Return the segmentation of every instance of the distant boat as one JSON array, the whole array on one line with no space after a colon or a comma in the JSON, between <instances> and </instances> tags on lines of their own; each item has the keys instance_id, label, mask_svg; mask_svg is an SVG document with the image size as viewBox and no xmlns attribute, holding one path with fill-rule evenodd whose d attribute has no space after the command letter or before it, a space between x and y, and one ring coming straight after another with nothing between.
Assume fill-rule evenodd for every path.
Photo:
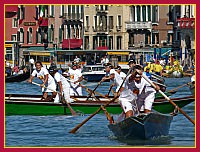
<instances>
[{"instance_id":1,"label":"distant boat","mask_svg":"<svg viewBox=\"0 0 200 152\"><path fill-rule=\"evenodd\" d=\"M27 80L30 76L30 72L28 71L22 74L19 74L8 76L5 77L5 82L19 82Z\"/></svg>"},{"instance_id":2,"label":"distant boat","mask_svg":"<svg viewBox=\"0 0 200 152\"><path fill-rule=\"evenodd\" d=\"M84 78L85 79L89 82L97 82L101 81L103 77L104 77L106 73L105 71L105 67L101 65L87 65L83 67L82 74Z\"/></svg>"}]
</instances>

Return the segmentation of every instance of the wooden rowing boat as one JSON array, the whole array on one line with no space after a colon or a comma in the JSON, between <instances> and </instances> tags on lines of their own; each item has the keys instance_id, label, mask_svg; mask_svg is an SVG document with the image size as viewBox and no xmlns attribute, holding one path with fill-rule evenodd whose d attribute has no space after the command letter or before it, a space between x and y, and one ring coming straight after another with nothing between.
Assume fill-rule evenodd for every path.
<instances>
[{"instance_id":1,"label":"wooden rowing boat","mask_svg":"<svg viewBox=\"0 0 200 152\"><path fill-rule=\"evenodd\" d=\"M5 94L5 114L8 115L59 115L70 114L70 112L66 105L61 103L57 103L44 101L41 100L41 95L34 95L12 94ZM113 98L113 97L104 98L100 96L96 96L95 100L93 97L89 98L86 102L87 96L73 96L74 102L70 103L71 107L77 112L83 113L86 114L90 114L97 110L101 105L103 105ZM168 113L173 112L174 108L167 100L163 99L156 99L153 105L153 109L162 113ZM181 108L195 100L194 96L187 96L189 97L179 98L172 98L173 101ZM109 113L115 114L119 114L123 111L122 110L118 102L116 101L112 103L106 108ZM97 101L96 99L100 99Z\"/></svg>"},{"instance_id":2,"label":"wooden rowing boat","mask_svg":"<svg viewBox=\"0 0 200 152\"><path fill-rule=\"evenodd\" d=\"M157 112L152 112L148 114L142 114L138 116L134 116L127 118L122 121L117 123L109 124L108 127L114 134L117 138L124 139L149 139L162 136L167 136L169 132L171 122L173 118L173 116L159 113Z\"/></svg>"}]
</instances>

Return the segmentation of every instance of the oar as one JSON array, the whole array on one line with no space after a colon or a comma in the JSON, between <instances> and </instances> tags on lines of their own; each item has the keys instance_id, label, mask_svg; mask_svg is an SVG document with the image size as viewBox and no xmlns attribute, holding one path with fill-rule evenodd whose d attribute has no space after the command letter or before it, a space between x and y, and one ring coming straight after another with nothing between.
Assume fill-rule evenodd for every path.
<instances>
[{"instance_id":1,"label":"oar","mask_svg":"<svg viewBox=\"0 0 200 152\"><path fill-rule=\"evenodd\" d=\"M110 93L113 86L113 85L112 83L107 94L105 95L108 96L109 96Z\"/></svg>"},{"instance_id":2,"label":"oar","mask_svg":"<svg viewBox=\"0 0 200 152\"><path fill-rule=\"evenodd\" d=\"M178 89L188 85L192 83L193 82L189 82L187 83L182 85L178 87L171 89L173 90L166 91L168 92L172 92L178 90Z\"/></svg>"},{"instance_id":3,"label":"oar","mask_svg":"<svg viewBox=\"0 0 200 152\"><path fill-rule=\"evenodd\" d=\"M87 118L81 123L78 125L73 129L68 133L74 133L83 125L94 116L103 109L102 108L102 105L100 108ZM121 85L118 91L119 92L125 81L128 75L129 75L132 70L132 68L130 68L128 72ZM115 99L116 99L120 96L118 95L115 97L106 104L103 106L104 109L106 106L107 106L111 103L115 101Z\"/></svg>"},{"instance_id":4,"label":"oar","mask_svg":"<svg viewBox=\"0 0 200 152\"><path fill-rule=\"evenodd\" d=\"M194 120L193 120L180 108L168 97L159 89L160 90L158 90L160 94L162 94L165 98L167 100L175 107L190 121L194 124L195 124ZM156 89L156 86L144 75L141 76Z\"/></svg>"},{"instance_id":5,"label":"oar","mask_svg":"<svg viewBox=\"0 0 200 152\"><path fill-rule=\"evenodd\" d=\"M67 104L67 106L69 109L72 115L75 115L73 116L78 115L76 113L72 108L68 102L66 102L66 101L60 92L56 91L45 86L42 86L45 88L55 92L59 94L60 94L62 103L65 104ZM40 86L40 84L33 82L31 83L39 86Z\"/></svg>"},{"instance_id":6,"label":"oar","mask_svg":"<svg viewBox=\"0 0 200 152\"><path fill-rule=\"evenodd\" d=\"M105 96L102 94L96 91L93 92L94 93L104 98L111 99L109 97ZM78 85L80 86L85 89L87 89L85 90L90 93L93 91L91 89L87 88L87 87L80 84Z\"/></svg>"},{"instance_id":7,"label":"oar","mask_svg":"<svg viewBox=\"0 0 200 152\"><path fill-rule=\"evenodd\" d=\"M94 92L100 85L102 81L102 79L98 84L92 91L92 92L88 94L90 95L88 95L86 100L88 100Z\"/></svg>"}]
</instances>

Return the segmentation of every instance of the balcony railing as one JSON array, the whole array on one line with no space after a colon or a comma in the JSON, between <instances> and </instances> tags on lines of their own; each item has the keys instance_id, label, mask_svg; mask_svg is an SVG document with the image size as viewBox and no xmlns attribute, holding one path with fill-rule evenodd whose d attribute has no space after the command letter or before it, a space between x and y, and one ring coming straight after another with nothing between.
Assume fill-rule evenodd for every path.
<instances>
[{"instance_id":1,"label":"balcony railing","mask_svg":"<svg viewBox=\"0 0 200 152\"><path fill-rule=\"evenodd\" d=\"M109 26L92 26L93 30L93 32L103 33L108 32L112 29L109 28Z\"/></svg>"},{"instance_id":2,"label":"balcony railing","mask_svg":"<svg viewBox=\"0 0 200 152\"><path fill-rule=\"evenodd\" d=\"M152 29L152 23L150 22L127 22L126 24L126 28L127 30L136 29Z\"/></svg>"},{"instance_id":3,"label":"balcony railing","mask_svg":"<svg viewBox=\"0 0 200 152\"><path fill-rule=\"evenodd\" d=\"M67 13L63 13L63 17L62 15L63 19L71 20L72 19L81 20L83 16L83 14L81 13L69 13L71 14Z\"/></svg>"}]
</instances>

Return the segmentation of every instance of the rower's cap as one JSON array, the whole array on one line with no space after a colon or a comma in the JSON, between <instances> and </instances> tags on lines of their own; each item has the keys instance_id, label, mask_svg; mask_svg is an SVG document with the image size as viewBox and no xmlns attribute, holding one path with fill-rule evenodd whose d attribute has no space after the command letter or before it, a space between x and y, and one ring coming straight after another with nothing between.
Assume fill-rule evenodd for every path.
<instances>
[{"instance_id":1,"label":"rower's cap","mask_svg":"<svg viewBox=\"0 0 200 152\"><path fill-rule=\"evenodd\" d=\"M49 72L53 72L59 70L55 67L50 67L49 70Z\"/></svg>"},{"instance_id":2,"label":"rower's cap","mask_svg":"<svg viewBox=\"0 0 200 152\"><path fill-rule=\"evenodd\" d=\"M118 65L115 69L116 70L121 70L121 66Z\"/></svg>"},{"instance_id":3,"label":"rower's cap","mask_svg":"<svg viewBox=\"0 0 200 152\"><path fill-rule=\"evenodd\" d=\"M115 70L113 69L111 69L110 72L110 74L115 74Z\"/></svg>"},{"instance_id":4,"label":"rower's cap","mask_svg":"<svg viewBox=\"0 0 200 152\"><path fill-rule=\"evenodd\" d=\"M107 64L106 62L105 67L109 67L112 68L112 64L108 63Z\"/></svg>"},{"instance_id":5,"label":"rower's cap","mask_svg":"<svg viewBox=\"0 0 200 152\"><path fill-rule=\"evenodd\" d=\"M134 59L130 59L128 62L128 65L132 63L136 64L135 60Z\"/></svg>"}]
</instances>

